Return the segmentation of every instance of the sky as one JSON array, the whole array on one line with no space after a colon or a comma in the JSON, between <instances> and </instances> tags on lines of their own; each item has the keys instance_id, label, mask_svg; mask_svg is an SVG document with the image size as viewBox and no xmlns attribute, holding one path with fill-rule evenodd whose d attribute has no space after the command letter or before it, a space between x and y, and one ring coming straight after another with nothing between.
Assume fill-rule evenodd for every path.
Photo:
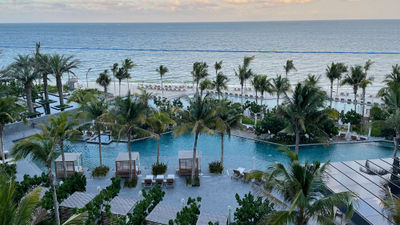
<instances>
[{"instance_id":1,"label":"sky","mask_svg":"<svg viewBox=\"0 0 400 225\"><path fill-rule=\"evenodd\" d=\"M276 21L299 20L336 20L359 19L400 19L400 0L0 0L0 23L60 22L213 22L236 21Z\"/></svg>"}]
</instances>

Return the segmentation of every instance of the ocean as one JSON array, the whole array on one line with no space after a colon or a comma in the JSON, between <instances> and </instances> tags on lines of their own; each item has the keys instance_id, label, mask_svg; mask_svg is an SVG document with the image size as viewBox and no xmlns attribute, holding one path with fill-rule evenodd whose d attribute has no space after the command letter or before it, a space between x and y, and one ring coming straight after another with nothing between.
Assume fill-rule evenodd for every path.
<instances>
[{"instance_id":1,"label":"ocean","mask_svg":"<svg viewBox=\"0 0 400 225\"><path fill-rule=\"evenodd\" d=\"M243 22L221 23L140 23L50 24L0 24L0 69L13 61L17 54L33 54L36 42L41 42L41 52L73 55L82 62L75 72L80 82L84 82L87 69L92 68L88 76L90 81L94 81L100 72L125 58L131 58L137 66L132 71L132 81L141 82L158 82L159 76L155 70L161 64L167 66L170 72L165 75L165 82L192 82L191 72L193 62L204 61L209 64L210 79L216 76L213 65L216 61L223 60L223 71L230 79L229 84L239 84L233 70L242 62L244 56L256 56L250 67L258 74L265 74L271 77L284 73L283 65L287 59L293 60L297 70L288 75L292 83L303 80L309 74L322 75L322 84L328 84L324 75L326 66L332 62L343 62L348 65L363 64L368 58L375 62L368 74L375 77L374 86L380 87L386 74L390 73L392 65L400 64L400 20L362 20L358 21L306 21L284 22Z\"/></svg>"}]
</instances>

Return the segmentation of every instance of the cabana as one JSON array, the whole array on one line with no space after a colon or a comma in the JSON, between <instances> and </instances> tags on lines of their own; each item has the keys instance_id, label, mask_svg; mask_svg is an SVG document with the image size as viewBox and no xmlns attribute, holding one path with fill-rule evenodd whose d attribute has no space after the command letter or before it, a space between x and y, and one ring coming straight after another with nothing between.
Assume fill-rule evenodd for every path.
<instances>
[{"instance_id":1,"label":"cabana","mask_svg":"<svg viewBox=\"0 0 400 225\"><path fill-rule=\"evenodd\" d=\"M216 214L206 213L201 212L198 218L196 225L207 225L210 223L208 222L217 223L220 225L226 225L228 221L228 217L225 215L220 215Z\"/></svg>"},{"instance_id":2,"label":"cabana","mask_svg":"<svg viewBox=\"0 0 400 225\"><path fill-rule=\"evenodd\" d=\"M116 169L116 176L123 177L129 177L129 152L120 152L116 160L115 159ZM140 172L140 157L138 152L133 152L131 153L132 157L132 172L135 174L139 174Z\"/></svg>"},{"instance_id":3,"label":"cabana","mask_svg":"<svg viewBox=\"0 0 400 225\"><path fill-rule=\"evenodd\" d=\"M116 196L111 200L109 204L110 206L110 211L113 217L118 218L122 216L125 216L133 210L135 205L136 205L137 201L134 200L129 198L124 198ZM108 218L108 217L104 211L102 213L102 223L103 225L107 225L112 224L110 218Z\"/></svg>"},{"instance_id":4,"label":"cabana","mask_svg":"<svg viewBox=\"0 0 400 225\"><path fill-rule=\"evenodd\" d=\"M96 195L96 194L87 193L81 192L75 192L71 195L61 203L59 207L61 218L60 218L62 223L63 223L67 220L74 214L74 210L75 208L79 209L82 208L93 199Z\"/></svg>"},{"instance_id":5,"label":"cabana","mask_svg":"<svg viewBox=\"0 0 400 225\"><path fill-rule=\"evenodd\" d=\"M145 221L147 225L168 225L170 219L174 219L175 218L177 213L182 209L180 208L162 204L158 204L149 214L146 218L146 221Z\"/></svg>"},{"instance_id":6,"label":"cabana","mask_svg":"<svg viewBox=\"0 0 400 225\"><path fill-rule=\"evenodd\" d=\"M184 150L178 152L179 165L178 174L181 176L186 176L191 175L192 171L192 165L193 155L193 151L191 150ZM196 174L198 174L199 170L199 157L200 156L196 155L196 163L197 167L195 171Z\"/></svg>"},{"instance_id":7,"label":"cabana","mask_svg":"<svg viewBox=\"0 0 400 225\"><path fill-rule=\"evenodd\" d=\"M82 153L64 153L66 166L67 173L67 177L72 175L76 172L81 173L83 173L83 162ZM55 166L56 178L64 178L64 171L62 159L62 155L60 155L55 161Z\"/></svg>"}]
</instances>

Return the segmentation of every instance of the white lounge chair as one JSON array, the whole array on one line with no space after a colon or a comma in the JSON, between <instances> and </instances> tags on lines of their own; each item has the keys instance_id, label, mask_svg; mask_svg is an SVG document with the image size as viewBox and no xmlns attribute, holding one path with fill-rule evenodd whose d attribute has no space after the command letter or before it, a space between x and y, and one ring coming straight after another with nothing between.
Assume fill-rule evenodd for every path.
<instances>
[{"instance_id":1,"label":"white lounge chair","mask_svg":"<svg viewBox=\"0 0 400 225\"><path fill-rule=\"evenodd\" d=\"M143 181L142 184L144 188L151 188L153 184L153 180L154 176L152 175L146 175L146 177Z\"/></svg>"},{"instance_id":2,"label":"white lounge chair","mask_svg":"<svg viewBox=\"0 0 400 225\"><path fill-rule=\"evenodd\" d=\"M170 173L167 177L166 182L165 181L166 188L173 188L174 186L175 175L171 174Z\"/></svg>"},{"instance_id":3,"label":"white lounge chair","mask_svg":"<svg viewBox=\"0 0 400 225\"><path fill-rule=\"evenodd\" d=\"M164 178L164 175L157 175L155 179L155 184L162 186L163 186L165 176Z\"/></svg>"}]
</instances>

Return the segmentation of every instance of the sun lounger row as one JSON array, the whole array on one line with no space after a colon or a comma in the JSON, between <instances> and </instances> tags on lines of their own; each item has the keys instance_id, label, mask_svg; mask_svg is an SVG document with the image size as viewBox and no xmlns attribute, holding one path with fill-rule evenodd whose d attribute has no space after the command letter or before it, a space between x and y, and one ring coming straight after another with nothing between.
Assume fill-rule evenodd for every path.
<instances>
[{"instance_id":1,"label":"sun lounger row","mask_svg":"<svg viewBox=\"0 0 400 225\"><path fill-rule=\"evenodd\" d=\"M158 185L162 187L165 186L166 188L170 188L174 187L175 175L171 174L167 175L168 176L160 175L155 176L153 175L146 175L145 179L142 182L143 187L146 188L150 188L154 185Z\"/></svg>"}]
</instances>

